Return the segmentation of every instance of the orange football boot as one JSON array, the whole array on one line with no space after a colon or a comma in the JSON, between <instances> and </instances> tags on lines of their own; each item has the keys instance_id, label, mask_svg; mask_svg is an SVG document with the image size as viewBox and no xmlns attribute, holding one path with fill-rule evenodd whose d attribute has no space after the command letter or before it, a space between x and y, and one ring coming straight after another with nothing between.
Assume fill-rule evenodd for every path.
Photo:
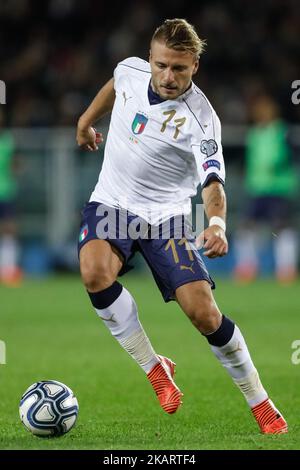
<instances>
[{"instance_id":1,"label":"orange football boot","mask_svg":"<svg viewBox=\"0 0 300 470\"><path fill-rule=\"evenodd\" d=\"M252 408L252 412L263 434L273 434L288 433L288 427L287 423L283 417L275 407L271 400L268 397L266 400Z\"/></svg>"},{"instance_id":2,"label":"orange football boot","mask_svg":"<svg viewBox=\"0 0 300 470\"><path fill-rule=\"evenodd\" d=\"M183 395L182 393L173 380L173 377L175 373L175 368L176 364L169 359L163 356L158 355L159 363L154 366L147 376L159 400L161 406L168 414L172 414L176 412L182 403L181 398Z\"/></svg>"}]
</instances>

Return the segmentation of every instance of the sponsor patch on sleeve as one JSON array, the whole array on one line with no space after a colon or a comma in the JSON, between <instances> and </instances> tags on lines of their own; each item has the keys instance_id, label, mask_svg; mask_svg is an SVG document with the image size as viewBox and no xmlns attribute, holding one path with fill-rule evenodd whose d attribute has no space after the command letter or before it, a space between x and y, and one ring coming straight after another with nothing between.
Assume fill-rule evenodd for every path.
<instances>
[{"instance_id":1,"label":"sponsor patch on sleeve","mask_svg":"<svg viewBox=\"0 0 300 470\"><path fill-rule=\"evenodd\" d=\"M220 171L221 165L219 161L214 159L209 159L211 160L208 160L202 164L204 171L207 171L209 168L214 167L218 168Z\"/></svg>"}]
</instances>

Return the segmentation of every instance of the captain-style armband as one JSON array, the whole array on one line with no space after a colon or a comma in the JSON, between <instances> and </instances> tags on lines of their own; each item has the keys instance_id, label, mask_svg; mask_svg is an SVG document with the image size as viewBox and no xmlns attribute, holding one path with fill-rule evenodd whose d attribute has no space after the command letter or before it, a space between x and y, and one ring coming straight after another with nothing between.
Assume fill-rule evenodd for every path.
<instances>
[{"instance_id":1,"label":"captain-style armband","mask_svg":"<svg viewBox=\"0 0 300 470\"><path fill-rule=\"evenodd\" d=\"M209 222L209 226L216 225L217 225L224 230L225 233L226 229L226 224L224 220L220 217L218 216L214 216L210 218Z\"/></svg>"}]
</instances>

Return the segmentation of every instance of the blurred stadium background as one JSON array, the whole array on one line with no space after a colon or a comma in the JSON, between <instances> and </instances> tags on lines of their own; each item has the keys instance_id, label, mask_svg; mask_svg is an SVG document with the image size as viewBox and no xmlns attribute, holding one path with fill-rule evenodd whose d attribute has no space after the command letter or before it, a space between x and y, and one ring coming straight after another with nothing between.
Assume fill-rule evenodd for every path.
<instances>
[{"instance_id":1,"label":"blurred stadium background","mask_svg":"<svg viewBox=\"0 0 300 470\"><path fill-rule=\"evenodd\" d=\"M195 80L214 106L222 122L224 154L227 167L228 235L231 240L245 211L248 197L245 180L245 154L246 136L250 125L249 110L255 97L264 93L272 95L288 128L294 175L300 176L300 106L292 103L292 82L299 78L299 40L300 6L298 0L270 0L243 2L237 0L185 2L176 0L107 2L95 0L0 0L0 79L6 83L6 105L0 105L3 120L0 135L7 132L12 137L15 156L16 204L21 267L25 275L24 285L13 293L0 286L2 327L0 337L7 342L8 365L1 370L15 401L30 383L41 378L52 378L66 382L86 398L87 384L91 383L88 400L97 400L96 385L102 388L106 398L113 393L107 384L103 384L97 374L98 366L103 375L111 373L95 359L100 353L119 370L119 357L126 371L121 373L125 392L132 393L137 406L136 425L147 406L145 397L139 402L139 388L133 392L126 380L135 369L106 335L103 350L98 337L98 321L93 317L78 276L77 245L80 211L96 183L103 158L103 145L98 153L84 153L77 148L75 138L77 119L103 84L110 78L118 61L133 55L147 59L149 42L155 27L167 18L183 17L194 24L200 36L207 40L207 51L201 58L200 70ZM292 385L296 368L290 364L290 344L298 330L297 284L285 291L278 290L275 283L262 280L242 290L236 298L236 285L228 280L234 268L234 249L226 258L207 263L210 270L220 279L221 294L216 297L224 310L240 312L239 321L247 327L251 345L262 351L254 357L262 367L270 371L264 374L292 417L296 386ZM260 448L267 444L250 436L247 442L240 435L233 441L211 428L210 419L218 419L216 410L214 417L196 416L207 431L193 439L193 403L187 403L188 416L181 421L181 426L188 426L191 433L190 445L173 434L167 442L162 436L169 428L164 420L157 435L148 410L146 416L154 441L146 433L141 442L138 434L127 441L122 428L115 427L116 435L101 441L103 435L108 433L117 413L127 423L127 418L117 401L109 406L108 414L82 406L98 444L94 443L92 434L83 444L80 440L86 431L82 426L72 442L64 440L55 446L117 448L119 441L122 448L145 446L145 448L194 448L199 441L206 448ZM3 429L2 448L32 446L16 429L18 419L9 398L1 399ZM181 356L183 365L190 363L183 353L175 322L173 336L178 339L177 345L160 330L158 312L153 319L149 305L141 315L152 331L155 341ZM142 307L150 295L156 310L164 308L145 270L145 278L128 277L129 286ZM210 406L208 395L216 393L221 401L228 383L222 374L220 382L204 383L203 406ZM261 253L261 274L270 275L273 269L272 246L269 240ZM299 238L300 193L298 185L293 195L293 221ZM189 325L187 331L195 341L183 352L195 354L198 338ZM48 284L47 274L76 273L76 277L51 277ZM106 136L109 120L103 120L97 127ZM287 396L278 383L278 378L289 382ZM43 325L56 340L53 352ZM78 344L81 358L78 362L70 352ZM265 315L258 338L254 323ZM286 441L286 448L298 448L297 440ZM95 429L94 412L105 428ZM274 338L279 333L285 337L281 347ZM73 323L74 319L70 339L62 332ZM146 268L139 259L136 266L142 273ZM280 448L279 443L268 441L269 448ZM268 346L277 350L270 360ZM33 277L46 277L43 282L29 280ZM184 319L178 321L178 328L185 328ZM192 393L197 394L197 387L190 382ZM286 309L290 315L288 328L286 324ZM231 417L238 420L237 407ZM41 347L41 359L34 359ZM241 401L242 415L245 419L245 408ZM112 385L118 386L116 378L112 378ZM226 418L220 425L226 430ZM162 419L157 409L155 419ZM202 345L204 364L207 358ZM222 289L222 276L227 278ZM167 318L163 325L168 328Z\"/></svg>"},{"instance_id":2,"label":"blurred stadium background","mask_svg":"<svg viewBox=\"0 0 300 470\"><path fill-rule=\"evenodd\" d=\"M103 156L103 146L98 154L84 154L76 148L75 133L77 119L101 86L110 78L117 62L128 56L135 55L147 59L149 42L154 29L163 19L176 16L185 17L195 25L201 37L207 40L207 52L202 56L200 69L195 81L206 94L219 114L223 127L224 154L227 167L227 193L229 202L228 233L232 234L244 210L247 199L245 188L245 137L249 123L249 106L259 92L271 93L280 107L283 118L288 122L290 139L293 148L294 166L299 175L300 134L299 129L300 106L292 103L292 82L297 79L299 50L298 29L300 18L299 2L292 0L280 0L242 3L235 0L224 3L216 1L191 2L189 7L178 1L161 1L158 6L149 1L121 1L116 8L100 1L50 0L40 3L33 0L12 0L0 2L0 79L6 83L7 104L0 107L5 117L5 124L12 134L18 159L17 172L17 209L23 268L30 274L41 274L56 268L77 270L76 243L80 210L96 183ZM233 262L232 253L220 263L214 261L210 268L230 272ZM102 121L98 127L106 135L108 121ZM264 271L270 270L272 261L265 256ZM300 203L296 203L295 221L299 220Z\"/></svg>"}]
</instances>

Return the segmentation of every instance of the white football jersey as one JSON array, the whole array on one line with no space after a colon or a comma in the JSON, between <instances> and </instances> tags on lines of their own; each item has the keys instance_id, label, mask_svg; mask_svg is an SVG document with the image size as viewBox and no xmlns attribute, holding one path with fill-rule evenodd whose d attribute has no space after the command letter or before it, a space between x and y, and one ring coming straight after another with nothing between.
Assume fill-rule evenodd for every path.
<instances>
[{"instance_id":1,"label":"white football jersey","mask_svg":"<svg viewBox=\"0 0 300 470\"><path fill-rule=\"evenodd\" d=\"M98 201L113 207L121 207L144 218L150 223L156 223L179 213L188 214L191 209L190 197L196 194L199 183L204 186L209 177L213 174L223 183L225 179L225 172L221 142L221 129L220 122L213 108L201 90L193 83L187 91L175 100L167 100L157 104L151 105L148 98L148 89L151 77L150 63L134 56L119 63L114 72L114 84L116 96L111 118L104 155L104 160L97 184L89 201Z\"/></svg>"}]
</instances>

